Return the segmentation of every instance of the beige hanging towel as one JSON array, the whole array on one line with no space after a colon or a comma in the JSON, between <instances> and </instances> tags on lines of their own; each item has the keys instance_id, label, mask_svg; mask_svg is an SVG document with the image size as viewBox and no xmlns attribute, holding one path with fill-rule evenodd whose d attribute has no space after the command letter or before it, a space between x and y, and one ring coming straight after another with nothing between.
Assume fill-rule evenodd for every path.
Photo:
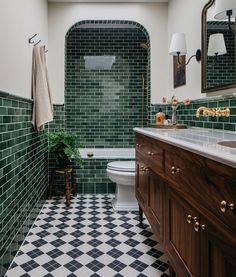
<instances>
[{"instance_id":1,"label":"beige hanging towel","mask_svg":"<svg viewBox=\"0 0 236 277\"><path fill-rule=\"evenodd\" d=\"M32 123L36 131L40 131L44 130L44 124L53 120L53 108L51 94L49 85L47 67L46 65L45 46L36 46L33 48L32 67L32 86L33 108Z\"/></svg>"}]
</instances>

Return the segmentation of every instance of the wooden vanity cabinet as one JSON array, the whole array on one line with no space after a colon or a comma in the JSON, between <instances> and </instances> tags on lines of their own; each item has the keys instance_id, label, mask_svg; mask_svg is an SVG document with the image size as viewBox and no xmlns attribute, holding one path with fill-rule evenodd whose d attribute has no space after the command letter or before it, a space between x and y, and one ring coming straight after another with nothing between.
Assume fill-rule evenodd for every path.
<instances>
[{"instance_id":1,"label":"wooden vanity cabinet","mask_svg":"<svg viewBox=\"0 0 236 277\"><path fill-rule=\"evenodd\" d=\"M236 277L236 215L234 206L236 202L236 169L205 158L201 156L140 134L136 134L137 141L136 152L137 169L136 188L136 195L141 208L145 214L153 230L161 244L171 266L170 276L177 277L193 276L198 277ZM155 149L156 156L149 155L150 149Z\"/></svg>"}]
</instances>

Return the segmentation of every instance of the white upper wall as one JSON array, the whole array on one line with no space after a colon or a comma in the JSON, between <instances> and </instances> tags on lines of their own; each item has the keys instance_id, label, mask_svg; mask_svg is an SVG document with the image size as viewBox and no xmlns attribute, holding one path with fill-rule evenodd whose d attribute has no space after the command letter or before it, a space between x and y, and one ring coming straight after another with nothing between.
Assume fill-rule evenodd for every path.
<instances>
[{"instance_id":1,"label":"white upper wall","mask_svg":"<svg viewBox=\"0 0 236 277\"><path fill-rule=\"evenodd\" d=\"M0 0L0 35L1 39L0 46L0 90L28 98L31 98L31 77L32 55L32 45L29 45L28 38L36 33L38 33L37 39L41 39L43 44L47 44L48 38L48 25L47 0L23 0L19 1L13 0Z\"/></svg>"},{"instance_id":2,"label":"white upper wall","mask_svg":"<svg viewBox=\"0 0 236 277\"><path fill-rule=\"evenodd\" d=\"M70 27L79 21L88 20L126 20L135 21L144 26L149 34L151 43L151 84L152 102L155 103L159 99L158 95L162 95L167 93L167 22L167 3L150 3L146 4L142 3L65 3L50 3L49 5L49 73L54 101L56 103L64 103L64 96L65 62L64 58L65 54L65 36Z\"/></svg>"},{"instance_id":3,"label":"white upper wall","mask_svg":"<svg viewBox=\"0 0 236 277\"><path fill-rule=\"evenodd\" d=\"M195 1L183 0L170 0L168 6L168 47L169 47L172 35L174 33L178 32L186 34L187 49L188 53L186 59L187 60L191 55L195 54L197 49L201 49L201 16L202 10L204 6L209 0L199 0ZM186 98L195 99L203 97L206 97L206 95L201 93L201 62L197 62L195 58L191 60L189 64L186 67L186 85L174 89L173 82L173 57L169 55L168 60L168 96L169 98L174 95L182 100Z\"/></svg>"},{"instance_id":4,"label":"white upper wall","mask_svg":"<svg viewBox=\"0 0 236 277\"><path fill-rule=\"evenodd\" d=\"M196 53L196 49L201 49L201 19L202 11L204 7L210 0L197 0L193 1L185 0L169 0L168 9L168 48L170 43L172 34L176 32L186 33L187 49L188 51L187 58ZM206 93L201 93L201 62L198 63L195 59L192 59L186 68L186 85L175 89L173 87L173 57L169 55L168 62L168 94L165 96L170 97L174 95L181 100L188 98L193 99L197 99L205 97L209 97L218 95L234 93L236 89L223 90L216 92ZM160 101L162 99L157 99Z\"/></svg>"}]
</instances>

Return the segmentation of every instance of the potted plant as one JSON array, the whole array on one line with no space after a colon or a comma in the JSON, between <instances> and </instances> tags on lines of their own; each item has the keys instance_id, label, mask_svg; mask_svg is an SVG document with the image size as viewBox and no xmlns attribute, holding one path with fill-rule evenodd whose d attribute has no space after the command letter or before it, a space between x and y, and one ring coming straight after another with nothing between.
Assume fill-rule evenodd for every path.
<instances>
[{"instance_id":1,"label":"potted plant","mask_svg":"<svg viewBox=\"0 0 236 277\"><path fill-rule=\"evenodd\" d=\"M48 146L49 152L55 154L57 157L57 161L61 167L64 167L70 165L72 161L75 161L80 167L82 164L82 159L79 150L79 148L83 146L78 142L79 138L79 136L77 132L67 132L61 129L51 132L47 134L49 141Z\"/></svg>"}]
</instances>

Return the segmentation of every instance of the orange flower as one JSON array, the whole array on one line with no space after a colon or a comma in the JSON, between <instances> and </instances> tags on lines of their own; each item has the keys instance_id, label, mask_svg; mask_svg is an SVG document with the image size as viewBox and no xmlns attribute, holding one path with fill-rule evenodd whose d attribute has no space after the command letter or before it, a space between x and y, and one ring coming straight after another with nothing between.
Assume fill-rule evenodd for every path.
<instances>
[{"instance_id":1,"label":"orange flower","mask_svg":"<svg viewBox=\"0 0 236 277\"><path fill-rule=\"evenodd\" d=\"M178 106L180 104L189 105L190 103L190 99L188 98L182 101L179 101L178 98L173 95L170 101L169 99L168 101L167 97L163 97L162 99L162 103L169 103L173 106Z\"/></svg>"},{"instance_id":2,"label":"orange flower","mask_svg":"<svg viewBox=\"0 0 236 277\"><path fill-rule=\"evenodd\" d=\"M184 105L189 105L190 103L190 99L186 99L183 101Z\"/></svg>"}]
</instances>

